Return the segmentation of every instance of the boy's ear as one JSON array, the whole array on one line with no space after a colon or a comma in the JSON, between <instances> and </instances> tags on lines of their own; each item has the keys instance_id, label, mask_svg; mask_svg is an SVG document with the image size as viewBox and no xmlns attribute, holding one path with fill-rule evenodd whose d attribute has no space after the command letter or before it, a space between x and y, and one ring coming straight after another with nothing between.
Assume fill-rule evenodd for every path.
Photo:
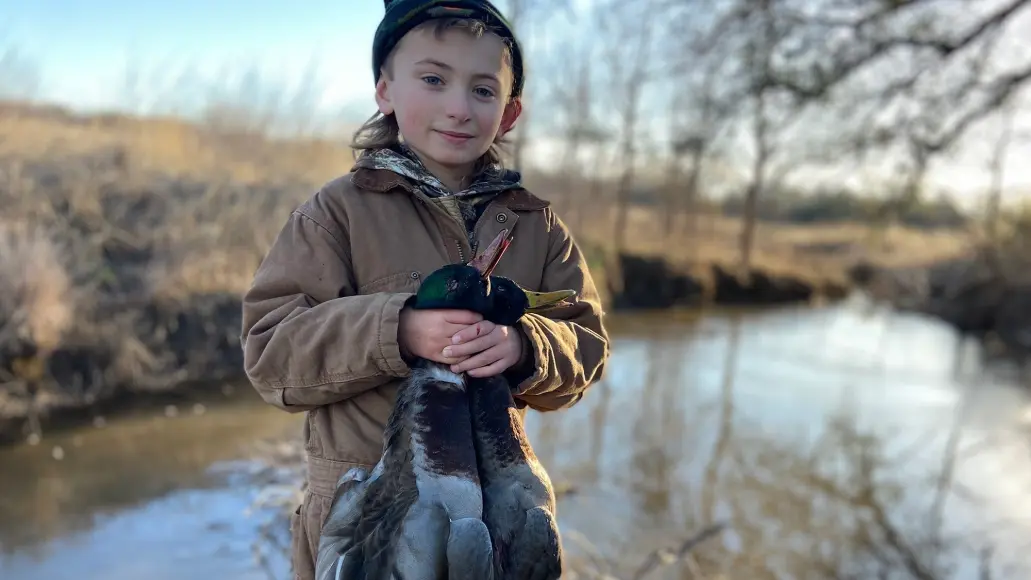
<instances>
[{"instance_id":1,"label":"boy's ear","mask_svg":"<svg viewBox=\"0 0 1031 580\"><path fill-rule=\"evenodd\" d=\"M376 84L375 97L380 113L387 115L394 113L394 108L391 101L389 87L385 70Z\"/></svg>"},{"instance_id":2,"label":"boy's ear","mask_svg":"<svg viewBox=\"0 0 1031 580\"><path fill-rule=\"evenodd\" d=\"M498 137L503 136L512 130L522 111L521 99L515 98L510 101L506 106L500 123Z\"/></svg>"}]
</instances>

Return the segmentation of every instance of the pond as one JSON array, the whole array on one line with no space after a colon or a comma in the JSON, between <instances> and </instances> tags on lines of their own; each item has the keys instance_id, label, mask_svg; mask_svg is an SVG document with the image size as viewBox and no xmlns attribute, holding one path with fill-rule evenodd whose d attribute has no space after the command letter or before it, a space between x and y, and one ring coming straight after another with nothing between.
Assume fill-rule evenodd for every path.
<instances>
[{"instance_id":1,"label":"pond","mask_svg":"<svg viewBox=\"0 0 1031 580\"><path fill-rule=\"evenodd\" d=\"M866 310L852 301L828 307L609 317L614 346L609 375L572 409L546 415L530 413L526 427L560 494L559 513L572 578L604 573L629 579L658 547L676 549L714 523L725 526L696 545L683 561L667 562L647 578L1009 578L1031 577L1021 555L1031 547L1031 396L1010 373L979 368L973 348L958 358L954 332L935 321L912 315ZM250 509L264 489L251 461L254 441L297 437L302 419L264 405L244 383L189 406L140 411L85 428L46 435L40 443L0 449L0 578L13 580L214 578L227 579L288 578L287 562L275 552L257 549L273 524L270 514Z\"/></svg>"}]
</instances>

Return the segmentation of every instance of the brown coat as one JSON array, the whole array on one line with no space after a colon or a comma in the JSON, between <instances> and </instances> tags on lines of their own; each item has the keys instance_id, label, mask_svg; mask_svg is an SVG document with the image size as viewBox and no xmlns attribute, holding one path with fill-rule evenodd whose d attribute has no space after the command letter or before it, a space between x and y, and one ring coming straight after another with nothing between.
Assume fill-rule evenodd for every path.
<instances>
[{"instance_id":1,"label":"brown coat","mask_svg":"<svg viewBox=\"0 0 1031 580\"><path fill-rule=\"evenodd\" d=\"M410 372L399 351L397 335L399 313L405 300L416 292L424 276L445 264L470 260L471 250L463 225L400 176L389 171L360 168L330 182L293 212L258 270L243 303L243 347L245 370L256 391L269 403L290 412L308 412L304 432L308 462L308 487L292 522L295 577L310 580L321 528L339 477L353 465L372 469L382 450L382 435L399 383ZM495 272L537 292L572 288L580 293L575 304L549 313L525 315L520 326L532 347L526 357L529 377L513 388L517 402L544 412L575 405L586 388L601 377L609 350L599 297L581 253L566 228L546 202L523 189L506 191L488 205L475 229L478 245L483 248L505 227L516 237Z\"/></svg>"}]
</instances>

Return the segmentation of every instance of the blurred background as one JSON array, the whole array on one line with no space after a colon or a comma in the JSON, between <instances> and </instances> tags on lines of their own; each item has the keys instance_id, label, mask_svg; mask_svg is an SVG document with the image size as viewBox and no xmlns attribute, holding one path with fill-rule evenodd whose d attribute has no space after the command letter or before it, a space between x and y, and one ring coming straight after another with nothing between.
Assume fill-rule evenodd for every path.
<instances>
[{"instance_id":1,"label":"blurred background","mask_svg":"<svg viewBox=\"0 0 1031 580\"><path fill-rule=\"evenodd\" d=\"M573 229L605 297L614 348L608 376L571 410L527 416L531 440L557 487L569 578L1011 579L1031 577L1025 554L1031 546L1031 389L1024 362L1031 351L1031 282L1028 278L1031 175L1031 0L510 0L500 3L521 34L529 63L527 107L507 160ZM374 112L370 46L383 7L377 0L143 3L120 0L0 0L0 578L15 580L166 578L289 579L287 515L299 499L303 471L302 418L262 404L240 372L240 295L291 209L351 165L350 134Z\"/></svg>"}]
</instances>

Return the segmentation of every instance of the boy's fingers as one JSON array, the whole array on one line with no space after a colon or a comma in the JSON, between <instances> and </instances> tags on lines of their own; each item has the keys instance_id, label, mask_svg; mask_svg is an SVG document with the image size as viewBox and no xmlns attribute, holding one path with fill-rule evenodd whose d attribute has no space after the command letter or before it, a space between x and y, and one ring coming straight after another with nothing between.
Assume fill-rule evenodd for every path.
<instances>
[{"instance_id":1,"label":"boy's fingers","mask_svg":"<svg viewBox=\"0 0 1031 580\"><path fill-rule=\"evenodd\" d=\"M498 342L495 335L491 334L487 334L463 343L446 346L443 350L443 356L467 356L476 354L496 345Z\"/></svg>"},{"instance_id":2,"label":"boy's fingers","mask_svg":"<svg viewBox=\"0 0 1031 580\"><path fill-rule=\"evenodd\" d=\"M452 365L451 370L456 373L466 372L472 369L476 369L490 365L503 358L500 354L496 353L496 349L491 348L468 358L460 363Z\"/></svg>"},{"instance_id":3,"label":"boy's fingers","mask_svg":"<svg viewBox=\"0 0 1031 580\"><path fill-rule=\"evenodd\" d=\"M466 310L454 310L443 310L443 320L452 324L469 325L474 324L483 320L482 316L474 312Z\"/></svg>"},{"instance_id":4,"label":"boy's fingers","mask_svg":"<svg viewBox=\"0 0 1031 580\"><path fill-rule=\"evenodd\" d=\"M456 345L469 342L481 337L491 334L495 330L496 325L489 321L478 321L459 331L452 336L451 342Z\"/></svg>"},{"instance_id":5,"label":"boy's fingers","mask_svg":"<svg viewBox=\"0 0 1031 580\"><path fill-rule=\"evenodd\" d=\"M482 367L472 369L468 371L468 375L479 378L496 376L505 370L506 366L504 359L500 359L492 364Z\"/></svg>"},{"instance_id":6,"label":"boy's fingers","mask_svg":"<svg viewBox=\"0 0 1031 580\"><path fill-rule=\"evenodd\" d=\"M468 359L468 356L444 356L439 352L424 358L439 363L447 365L453 365L458 364Z\"/></svg>"}]
</instances>

